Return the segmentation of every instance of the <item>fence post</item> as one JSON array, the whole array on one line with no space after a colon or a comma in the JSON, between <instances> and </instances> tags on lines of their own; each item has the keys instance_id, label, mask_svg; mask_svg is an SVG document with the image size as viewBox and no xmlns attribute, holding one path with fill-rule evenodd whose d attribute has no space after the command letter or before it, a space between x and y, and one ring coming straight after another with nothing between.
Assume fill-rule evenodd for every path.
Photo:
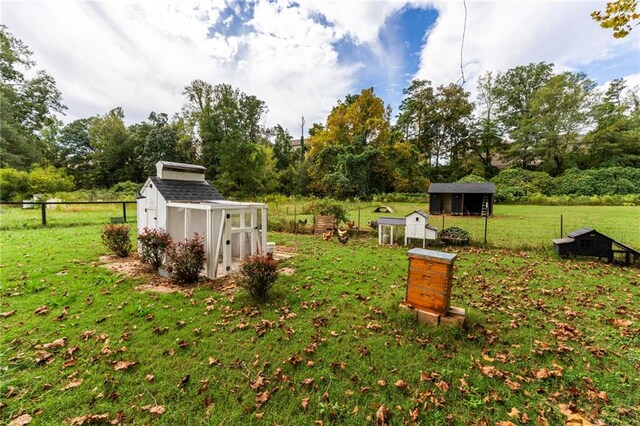
<instances>
[{"instance_id":1,"label":"fence post","mask_svg":"<svg viewBox=\"0 0 640 426\"><path fill-rule=\"evenodd\" d=\"M560 218L560 238L564 237L563 236L563 216L561 213Z\"/></svg>"},{"instance_id":2,"label":"fence post","mask_svg":"<svg viewBox=\"0 0 640 426\"><path fill-rule=\"evenodd\" d=\"M488 211L485 215L484 238L484 243L486 246L487 242L487 237L488 219Z\"/></svg>"},{"instance_id":3,"label":"fence post","mask_svg":"<svg viewBox=\"0 0 640 426\"><path fill-rule=\"evenodd\" d=\"M445 214L443 210L442 215L442 231L445 227Z\"/></svg>"},{"instance_id":4,"label":"fence post","mask_svg":"<svg viewBox=\"0 0 640 426\"><path fill-rule=\"evenodd\" d=\"M46 203L42 202L44 203L41 203L41 208L42 226L45 227L46 227L47 222L46 215Z\"/></svg>"},{"instance_id":5,"label":"fence post","mask_svg":"<svg viewBox=\"0 0 640 426\"><path fill-rule=\"evenodd\" d=\"M126 208L126 204L124 201L122 204L123 216L123 220L126 224L127 221Z\"/></svg>"}]
</instances>

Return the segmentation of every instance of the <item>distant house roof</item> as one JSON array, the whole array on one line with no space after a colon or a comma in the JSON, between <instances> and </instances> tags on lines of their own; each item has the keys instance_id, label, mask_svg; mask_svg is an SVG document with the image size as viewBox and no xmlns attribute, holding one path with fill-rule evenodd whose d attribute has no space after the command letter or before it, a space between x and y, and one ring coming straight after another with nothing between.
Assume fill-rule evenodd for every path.
<instances>
[{"instance_id":1,"label":"distant house roof","mask_svg":"<svg viewBox=\"0 0 640 426\"><path fill-rule=\"evenodd\" d=\"M412 212L405 216L406 217L415 213L416 213L425 218L428 219L429 215L427 213L420 209L421 210L417 210L413 212Z\"/></svg>"},{"instance_id":2,"label":"distant house roof","mask_svg":"<svg viewBox=\"0 0 640 426\"><path fill-rule=\"evenodd\" d=\"M223 196L219 193L215 187L211 186L208 182L161 179L157 177L150 177L151 182L154 184L162 196L168 201L199 201L224 200Z\"/></svg>"},{"instance_id":3,"label":"distant house roof","mask_svg":"<svg viewBox=\"0 0 640 426\"><path fill-rule=\"evenodd\" d=\"M485 183L431 183L429 187L428 193L432 194L463 193L488 194L494 194L496 190L495 184L490 182Z\"/></svg>"}]
</instances>

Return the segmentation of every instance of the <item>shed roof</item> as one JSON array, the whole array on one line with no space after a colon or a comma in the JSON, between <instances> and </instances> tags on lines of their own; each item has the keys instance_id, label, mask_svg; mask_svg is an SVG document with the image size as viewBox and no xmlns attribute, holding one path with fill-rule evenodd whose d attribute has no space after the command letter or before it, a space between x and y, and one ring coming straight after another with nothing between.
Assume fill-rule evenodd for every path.
<instances>
[{"instance_id":1,"label":"shed roof","mask_svg":"<svg viewBox=\"0 0 640 426\"><path fill-rule=\"evenodd\" d=\"M224 200L223 196L218 191L218 190L207 182L164 179L156 177L150 177L151 182L156 185L156 187L162 196L168 201L197 201Z\"/></svg>"},{"instance_id":2,"label":"shed roof","mask_svg":"<svg viewBox=\"0 0 640 426\"><path fill-rule=\"evenodd\" d=\"M376 221L381 225L386 225L405 226L406 224L406 220L407 219L403 218L385 217L381 217Z\"/></svg>"},{"instance_id":3,"label":"shed roof","mask_svg":"<svg viewBox=\"0 0 640 426\"><path fill-rule=\"evenodd\" d=\"M571 232L566 234L568 237L575 238L595 231L592 228L584 227L577 230Z\"/></svg>"},{"instance_id":4,"label":"shed roof","mask_svg":"<svg viewBox=\"0 0 640 426\"><path fill-rule=\"evenodd\" d=\"M486 194L494 194L496 190L495 184L490 182L484 183L431 183L427 192L431 194L450 193L463 193Z\"/></svg>"}]
</instances>

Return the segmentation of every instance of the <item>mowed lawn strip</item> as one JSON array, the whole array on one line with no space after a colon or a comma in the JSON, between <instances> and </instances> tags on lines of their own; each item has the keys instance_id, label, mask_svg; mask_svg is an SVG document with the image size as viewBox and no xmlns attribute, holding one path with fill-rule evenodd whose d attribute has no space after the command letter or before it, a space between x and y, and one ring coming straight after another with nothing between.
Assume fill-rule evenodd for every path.
<instances>
[{"instance_id":1,"label":"mowed lawn strip","mask_svg":"<svg viewBox=\"0 0 640 426\"><path fill-rule=\"evenodd\" d=\"M0 272L2 303L0 363L4 368L0 387L2 424L27 413L38 424L59 424L101 415L127 423L178 424L311 424L316 420L354 424L375 423L377 416L393 424L415 421L422 424L500 422L562 424L571 415L618 425L640 423L640 270L585 260L561 260L543 253L470 248L451 250L457 252L452 304L469 310L466 328L433 328L417 324L397 306L403 298L407 267L406 248L378 247L373 238L353 238L345 245L311 236L270 233L270 238L298 254L281 265L295 269L293 276L280 276L268 303L256 306L244 293L220 294L205 285L182 293L160 294L134 291L141 280L120 277L98 265L102 253L99 225L84 227L3 231L0 235Z\"/></svg>"}]
</instances>

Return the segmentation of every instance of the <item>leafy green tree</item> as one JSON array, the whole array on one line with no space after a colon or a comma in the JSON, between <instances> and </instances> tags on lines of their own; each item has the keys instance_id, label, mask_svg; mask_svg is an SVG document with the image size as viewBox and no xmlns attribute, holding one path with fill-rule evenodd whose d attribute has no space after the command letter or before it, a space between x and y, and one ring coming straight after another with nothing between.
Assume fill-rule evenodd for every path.
<instances>
[{"instance_id":1,"label":"leafy green tree","mask_svg":"<svg viewBox=\"0 0 640 426\"><path fill-rule=\"evenodd\" d=\"M398 118L398 127L405 135L428 159L430 165L436 168L448 163L456 169L465 158L468 151L468 139L473 106L469 101L469 93L453 83L440 86L434 90L429 81L414 80L405 92L405 98L400 107L400 114Z\"/></svg>"},{"instance_id":2,"label":"leafy green tree","mask_svg":"<svg viewBox=\"0 0 640 426\"><path fill-rule=\"evenodd\" d=\"M495 93L497 98L500 121L509 138L509 142L506 146L504 152L505 157L524 168L532 168L535 164L535 155L533 151L533 147L540 136L538 132L539 128L535 126L535 115L530 104L538 89L546 84L553 74L552 70L553 64L542 62L536 64L532 63L525 66L518 66L509 70L503 74L497 74Z\"/></svg>"},{"instance_id":3,"label":"leafy green tree","mask_svg":"<svg viewBox=\"0 0 640 426\"><path fill-rule=\"evenodd\" d=\"M596 101L591 112L596 127L586 135L585 142L587 146L587 153L584 157L582 163L583 167L588 168L594 167L623 166L640 167L640 110L636 91L632 91L625 97L626 87L625 79L618 79L612 81L605 93Z\"/></svg>"},{"instance_id":4,"label":"leafy green tree","mask_svg":"<svg viewBox=\"0 0 640 426\"><path fill-rule=\"evenodd\" d=\"M146 176L139 158L135 152L135 139L131 137L131 133L124 123L124 111L120 108L115 108L105 115L94 118L88 130L89 138L89 144L94 150L90 157L92 162L92 180L94 185L102 187L109 187L118 182L125 181L141 182Z\"/></svg>"},{"instance_id":5,"label":"leafy green tree","mask_svg":"<svg viewBox=\"0 0 640 426\"><path fill-rule=\"evenodd\" d=\"M475 155L471 160L471 164L479 163L482 176L489 178L496 175L498 171L495 166L492 166L492 159L502 150L504 145L503 136L503 130L500 124L498 116L498 98L496 92L496 80L492 72L489 71L479 78L477 94L478 106L478 117L472 124L468 143L469 151Z\"/></svg>"},{"instance_id":6,"label":"leafy green tree","mask_svg":"<svg viewBox=\"0 0 640 426\"><path fill-rule=\"evenodd\" d=\"M310 192L319 196L331 195L341 198L355 196L363 197L375 192L382 192L391 187L390 183L392 168L385 157L385 149L389 145L391 135L390 108L385 106L383 101L374 94L373 88L365 89L358 95L348 95L332 109L325 126L314 126L309 139L309 150L307 154L309 176L311 181Z\"/></svg>"},{"instance_id":7,"label":"leafy green tree","mask_svg":"<svg viewBox=\"0 0 640 426\"><path fill-rule=\"evenodd\" d=\"M534 93L530 103L531 116L530 121L534 130L538 137L531 149L533 156L541 162L539 167L554 176L561 174L574 160L577 153L581 148L582 143L580 135L589 123L589 112L591 105L592 92L596 84L583 73L565 72L552 77Z\"/></svg>"},{"instance_id":8,"label":"leafy green tree","mask_svg":"<svg viewBox=\"0 0 640 426\"><path fill-rule=\"evenodd\" d=\"M28 173L24 171L17 170L12 168L0 168L0 200L5 201L18 201L24 199L29 196Z\"/></svg>"},{"instance_id":9,"label":"leafy green tree","mask_svg":"<svg viewBox=\"0 0 640 426\"><path fill-rule=\"evenodd\" d=\"M76 119L62 127L57 137L59 155L61 163L73 177L78 187L83 188L89 188L93 186L92 172L93 168L91 155L96 151L91 145L89 134L89 129L96 119L95 117Z\"/></svg>"},{"instance_id":10,"label":"leafy green tree","mask_svg":"<svg viewBox=\"0 0 640 426\"><path fill-rule=\"evenodd\" d=\"M35 64L31 58L32 52L18 39L13 36L4 25L0 25L0 163L0 167L8 166L23 169L42 162L46 149L42 142L41 132L55 121L55 112L62 113L66 107L62 103L61 93L56 87L54 79L44 71L38 70L32 78L27 78L22 71L31 69Z\"/></svg>"},{"instance_id":11,"label":"leafy green tree","mask_svg":"<svg viewBox=\"0 0 640 426\"><path fill-rule=\"evenodd\" d=\"M73 178L67 175L66 170L61 168L56 168L52 166L48 166L46 167L37 167L30 171L28 177L28 181L29 193L34 194L40 193L47 194L51 194L63 191L72 191L74 188Z\"/></svg>"},{"instance_id":12,"label":"leafy green tree","mask_svg":"<svg viewBox=\"0 0 640 426\"><path fill-rule=\"evenodd\" d=\"M275 138L273 150L276 161L276 168L279 170L284 170L294 163L295 157L291 144L292 138L288 131L278 124L274 129Z\"/></svg>"}]
</instances>

